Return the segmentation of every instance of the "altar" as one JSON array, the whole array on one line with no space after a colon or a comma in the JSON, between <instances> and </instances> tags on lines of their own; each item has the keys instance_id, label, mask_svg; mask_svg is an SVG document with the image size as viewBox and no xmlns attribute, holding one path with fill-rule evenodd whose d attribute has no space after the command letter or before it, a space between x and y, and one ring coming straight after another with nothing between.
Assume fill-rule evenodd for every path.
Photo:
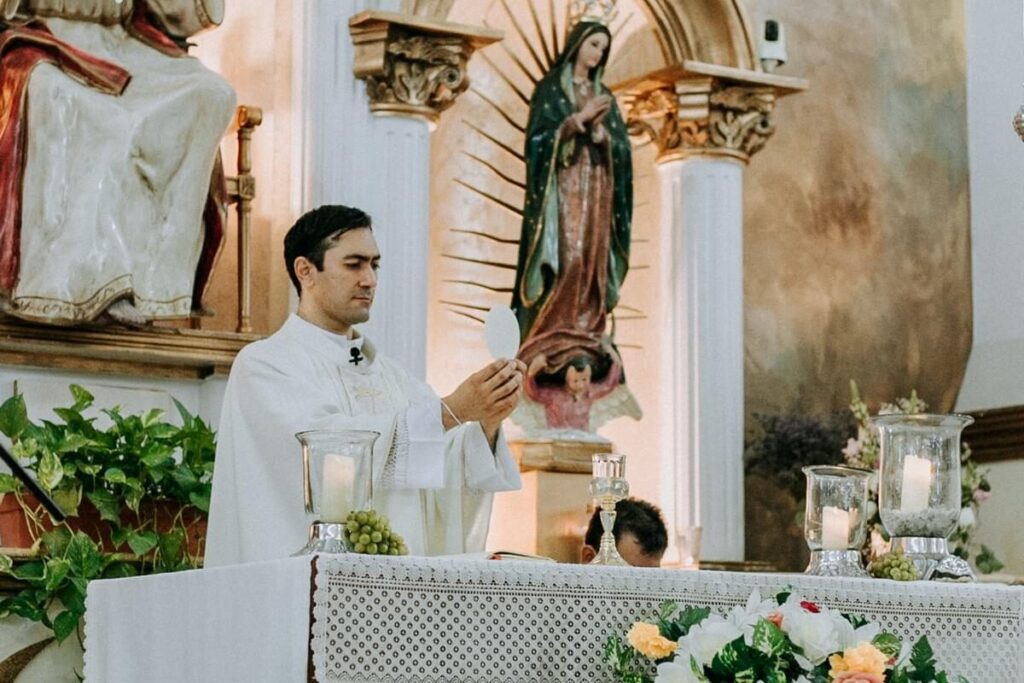
<instances>
[{"instance_id":1,"label":"altar","mask_svg":"<svg viewBox=\"0 0 1024 683\"><path fill-rule=\"evenodd\" d=\"M1024 590L1007 586L808 577L801 575L592 567L524 561L488 561L420 557L376 558L352 555L304 557L163 575L96 581L89 585L85 647L86 682L275 681L417 682L448 681L463 683L506 682L613 681L600 653L609 634L624 634L635 619L650 618L661 601L708 606L719 612L745 602L755 587L766 597L786 588L822 605L865 616L908 642L927 634L942 667L975 683L1013 683L1024 680Z\"/></svg>"}]
</instances>

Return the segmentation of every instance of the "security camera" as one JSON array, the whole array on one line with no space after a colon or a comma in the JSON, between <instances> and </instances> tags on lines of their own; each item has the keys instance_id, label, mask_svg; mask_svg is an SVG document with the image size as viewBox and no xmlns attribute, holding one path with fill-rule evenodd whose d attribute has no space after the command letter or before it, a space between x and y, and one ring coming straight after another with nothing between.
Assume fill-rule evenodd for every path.
<instances>
[{"instance_id":1,"label":"security camera","mask_svg":"<svg viewBox=\"0 0 1024 683\"><path fill-rule=\"evenodd\" d=\"M787 58L786 51L784 30L782 24L775 20L766 20L763 26L762 39L760 45L760 59L763 70L770 73L785 63Z\"/></svg>"}]
</instances>

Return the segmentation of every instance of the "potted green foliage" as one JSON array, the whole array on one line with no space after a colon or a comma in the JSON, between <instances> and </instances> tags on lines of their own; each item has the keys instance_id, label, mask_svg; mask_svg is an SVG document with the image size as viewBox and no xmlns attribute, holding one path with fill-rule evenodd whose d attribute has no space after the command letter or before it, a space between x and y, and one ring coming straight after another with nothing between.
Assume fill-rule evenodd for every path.
<instances>
[{"instance_id":1,"label":"potted green foliage","mask_svg":"<svg viewBox=\"0 0 1024 683\"><path fill-rule=\"evenodd\" d=\"M0 570L24 582L24 589L0 601L0 616L15 614L50 627L59 642L77 632L85 609L86 586L90 580L193 568L201 563L213 468L215 437L209 426L175 400L182 422L180 426L164 421L163 411L154 409L139 415L123 415L118 407L102 410L111 423L106 428L97 427L97 418L85 416L95 398L81 386L71 385L73 405L53 410L60 421L30 421L22 395L14 395L0 406L0 431L12 441L12 452L69 517L56 525L38 502L11 475L0 475L0 541L6 549L20 542L30 550L0 556Z\"/></svg>"}]
</instances>

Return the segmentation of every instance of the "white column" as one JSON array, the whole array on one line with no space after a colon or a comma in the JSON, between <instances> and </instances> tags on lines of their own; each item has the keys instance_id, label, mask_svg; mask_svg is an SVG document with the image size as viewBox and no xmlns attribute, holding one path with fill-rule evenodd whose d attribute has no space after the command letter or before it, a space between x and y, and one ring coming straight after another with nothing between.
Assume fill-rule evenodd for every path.
<instances>
[{"instance_id":1,"label":"white column","mask_svg":"<svg viewBox=\"0 0 1024 683\"><path fill-rule=\"evenodd\" d=\"M701 556L704 560L744 560L743 452L744 404L743 368L742 199L743 161L726 157L694 156L659 162L662 204L661 249L662 297L665 326L662 442L666 452L664 501L671 501L670 522L675 527L703 526Z\"/></svg>"},{"instance_id":2,"label":"white column","mask_svg":"<svg viewBox=\"0 0 1024 683\"><path fill-rule=\"evenodd\" d=\"M307 209L327 203L349 204L365 210L373 219L375 236L382 253L381 278L369 323L361 327L380 349L420 378L425 376L427 269L429 229L429 184L430 130L425 120L404 116L375 116L370 110L364 82L353 75L353 47L348 25L349 18L365 9L397 10L400 2L312 0L295 4L303 16L304 39L298 40L295 101L301 109L300 174L300 204Z\"/></svg>"}]
</instances>

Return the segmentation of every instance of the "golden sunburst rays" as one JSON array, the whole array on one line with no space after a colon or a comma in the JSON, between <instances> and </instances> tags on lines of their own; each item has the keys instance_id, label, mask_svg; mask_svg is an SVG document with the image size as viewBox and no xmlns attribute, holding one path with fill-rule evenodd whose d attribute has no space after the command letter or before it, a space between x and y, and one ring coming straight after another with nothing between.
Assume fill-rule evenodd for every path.
<instances>
[{"instance_id":1,"label":"golden sunburst rays","mask_svg":"<svg viewBox=\"0 0 1024 683\"><path fill-rule=\"evenodd\" d=\"M458 189L456 201L471 205L455 226L449 227L441 257L452 265L445 269L439 302L449 314L480 323L490 306L509 303L513 289L526 184L524 141L530 98L540 78L549 70L563 47L569 29L568 2L552 0L492 0L482 19L483 25L504 31L505 39L479 52L471 64L471 102L464 107L454 148L443 152L445 164L453 154L460 157L453 180ZM647 319L646 313L638 307L620 304L611 315L610 324ZM634 20L635 11L620 12L610 28L613 36ZM630 269L642 271L649 266L633 262ZM624 348L641 348L637 344L618 344ZM610 65L616 60L615 40ZM633 237L634 246L647 241Z\"/></svg>"}]
</instances>

